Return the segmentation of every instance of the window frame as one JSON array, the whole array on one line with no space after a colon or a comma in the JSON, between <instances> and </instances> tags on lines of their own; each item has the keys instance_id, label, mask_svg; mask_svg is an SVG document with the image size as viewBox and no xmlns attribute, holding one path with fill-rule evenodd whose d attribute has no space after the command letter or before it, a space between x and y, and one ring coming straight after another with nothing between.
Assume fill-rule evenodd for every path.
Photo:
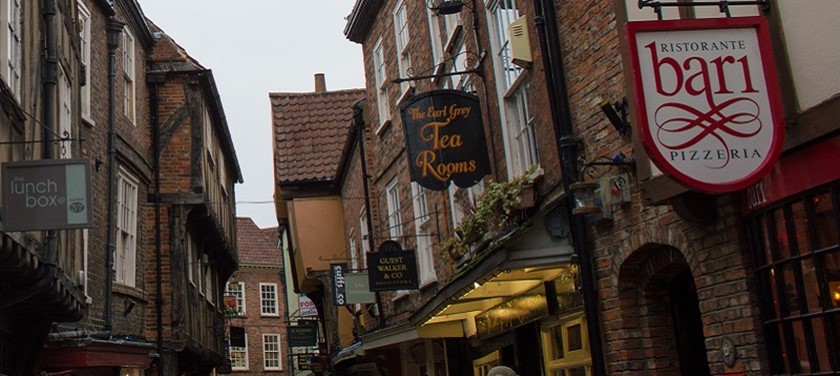
<instances>
[{"instance_id":1,"label":"window frame","mask_svg":"<svg viewBox=\"0 0 840 376\"><path fill-rule=\"evenodd\" d=\"M133 125L136 125L136 60L136 40L134 36L128 28L124 28L122 33L123 69L124 91L123 89L124 103L123 112Z\"/></svg>"},{"instance_id":2,"label":"window frame","mask_svg":"<svg viewBox=\"0 0 840 376\"><path fill-rule=\"evenodd\" d=\"M230 339L228 339L229 358L231 365L231 370L244 371L250 370L249 369L248 334L244 327L242 327L244 338L245 347L234 346L230 343ZM243 354L241 358L244 365L238 366L234 361L234 353L240 354L239 353Z\"/></svg>"},{"instance_id":3,"label":"window frame","mask_svg":"<svg viewBox=\"0 0 840 376\"><path fill-rule=\"evenodd\" d=\"M5 34L5 55L3 74L9 87L17 101L21 103L23 92L23 79L21 70L23 66L23 45L22 40L23 18L23 10L20 0L5 0L5 18L6 24L4 30Z\"/></svg>"},{"instance_id":4,"label":"window frame","mask_svg":"<svg viewBox=\"0 0 840 376\"><path fill-rule=\"evenodd\" d=\"M428 203L427 190L415 182L411 182L412 202L416 234L415 235L419 280L421 286L432 282L437 279L434 262L433 251L431 240L432 231L431 226L431 214L428 209Z\"/></svg>"},{"instance_id":5,"label":"window frame","mask_svg":"<svg viewBox=\"0 0 840 376\"><path fill-rule=\"evenodd\" d=\"M120 167L117 172L117 215L115 227L116 239L114 266L115 271L114 278L117 283L133 287L136 285L137 252L137 232L139 217L139 180L124 168ZM126 187L132 188L131 192L125 193ZM128 248L124 246L125 240L129 240ZM127 204L123 201L127 199L132 202ZM124 197L127 193L130 197Z\"/></svg>"},{"instance_id":6,"label":"window frame","mask_svg":"<svg viewBox=\"0 0 840 376\"><path fill-rule=\"evenodd\" d=\"M388 86L389 85L382 37L380 36L375 43L371 51L372 51L374 66L374 74L375 88L377 96L377 105L379 124L375 131L378 135L384 129L386 124L391 121L390 105L389 101Z\"/></svg>"},{"instance_id":7,"label":"window frame","mask_svg":"<svg viewBox=\"0 0 840 376\"><path fill-rule=\"evenodd\" d=\"M263 340L263 366L264 370L279 371L283 371L283 358L281 354L282 350L282 345L281 338L279 334L271 333L262 334ZM271 353L276 353L276 358L277 366L268 366L269 358L269 354L273 354ZM268 347L271 344L276 344L276 350L269 350ZM276 341L269 342L266 338L270 338L273 337Z\"/></svg>"},{"instance_id":8,"label":"window frame","mask_svg":"<svg viewBox=\"0 0 840 376\"><path fill-rule=\"evenodd\" d=\"M385 192L386 196L386 201L388 225L388 231L390 239L399 241L403 234L399 193L400 193L398 181L398 177L394 177L386 186Z\"/></svg>"},{"instance_id":9,"label":"window frame","mask_svg":"<svg viewBox=\"0 0 840 376\"><path fill-rule=\"evenodd\" d=\"M265 317L279 317L279 296L278 287L277 283L259 282L260 306L260 316ZM267 302L273 304L273 312L266 313L266 308L271 308L266 305ZM265 293L269 293L274 295L273 298L266 298ZM269 287L274 290L270 292L264 291L264 287Z\"/></svg>"},{"instance_id":10,"label":"window frame","mask_svg":"<svg viewBox=\"0 0 840 376\"><path fill-rule=\"evenodd\" d=\"M409 50L410 36L408 22L408 12L406 0L399 0L395 6L393 13L393 18L396 50L399 75L402 78L408 78L411 68L411 58ZM407 94L414 81L405 81L400 83L400 98Z\"/></svg>"},{"instance_id":11,"label":"window frame","mask_svg":"<svg viewBox=\"0 0 840 376\"><path fill-rule=\"evenodd\" d=\"M225 295L232 296L236 298L237 306L237 316L246 316L246 301L245 286L245 282L241 281L236 281L234 282L229 282L226 284ZM229 288L233 285L237 285L239 290L232 290Z\"/></svg>"},{"instance_id":12,"label":"window frame","mask_svg":"<svg viewBox=\"0 0 840 376\"><path fill-rule=\"evenodd\" d=\"M77 5L79 29L80 49L80 58L84 75L84 79L85 85L81 85L80 90L81 116L84 120L90 124L94 124L91 114L91 37L91 16L90 12L82 1L78 1Z\"/></svg>"}]
</instances>

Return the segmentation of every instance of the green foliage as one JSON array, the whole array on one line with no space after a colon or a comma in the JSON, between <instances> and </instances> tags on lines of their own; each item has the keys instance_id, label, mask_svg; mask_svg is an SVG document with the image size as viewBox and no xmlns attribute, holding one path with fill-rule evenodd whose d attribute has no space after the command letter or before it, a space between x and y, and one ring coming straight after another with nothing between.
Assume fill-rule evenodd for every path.
<instances>
[{"instance_id":1,"label":"green foliage","mask_svg":"<svg viewBox=\"0 0 840 376\"><path fill-rule=\"evenodd\" d=\"M484 191L474 205L463 205L469 209L469 213L465 216L455 230L457 237L452 237L437 245L438 249L447 251L453 259L457 259L470 251L470 246L483 238L496 236L518 224L522 221L520 212L522 201L522 188L533 183L532 177L535 168L524 175L502 182L491 182L485 187Z\"/></svg>"}]
</instances>

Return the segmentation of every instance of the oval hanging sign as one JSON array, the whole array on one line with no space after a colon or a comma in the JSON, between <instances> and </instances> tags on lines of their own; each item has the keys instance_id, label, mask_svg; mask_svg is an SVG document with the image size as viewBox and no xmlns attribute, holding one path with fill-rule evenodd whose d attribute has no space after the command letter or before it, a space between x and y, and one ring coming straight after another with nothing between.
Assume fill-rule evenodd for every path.
<instances>
[{"instance_id":1,"label":"oval hanging sign","mask_svg":"<svg viewBox=\"0 0 840 376\"><path fill-rule=\"evenodd\" d=\"M412 180L424 187L433 190L446 190L452 180L460 188L467 188L477 183L481 178L490 173L490 169L479 100L475 95L455 90L437 90L420 94L401 105L401 114L407 147Z\"/></svg>"},{"instance_id":2,"label":"oval hanging sign","mask_svg":"<svg viewBox=\"0 0 840 376\"><path fill-rule=\"evenodd\" d=\"M627 33L631 54L631 66L637 105L635 111L641 140L652 161L665 173L689 188L710 193L724 193L745 189L758 181L769 172L781 153L784 135L784 122L767 24L763 17L743 17L714 19L628 22Z\"/></svg>"}]
</instances>

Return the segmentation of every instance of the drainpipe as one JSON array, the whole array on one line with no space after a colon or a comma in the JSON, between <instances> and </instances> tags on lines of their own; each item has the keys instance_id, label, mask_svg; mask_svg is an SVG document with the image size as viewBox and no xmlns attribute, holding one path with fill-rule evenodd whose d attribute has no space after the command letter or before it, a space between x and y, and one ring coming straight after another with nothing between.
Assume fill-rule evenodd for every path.
<instances>
[{"instance_id":1,"label":"drainpipe","mask_svg":"<svg viewBox=\"0 0 840 376\"><path fill-rule=\"evenodd\" d=\"M57 86L58 63L57 52L56 15L56 0L45 0L44 5L44 13L46 48L45 73L43 88L43 123L47 127L44 138L43 155L45 159L56 158L53 142L53 137L58 129L54 112L55 101ZM46 236L44 251L44 257L46 261L47 272L46 277L51 278L55 276L58 258L57 251L57 230L48 230Z\"/></svg>"},{"instance_id":2,"label":"drainpipe","mask_svg":"<svg viewBox=\"0 0 840 376\"><path fill-rule=\"evenodd\" d=\"M161 232L160 165L160 152L159 107L159 85L165 82L165 78L164 74L149 74L146 81L150 83L150 112L153 147L154 191L154 199L153 199L155 222L154 234L155 248L155 271L156 277L155 281L156 289L155 301L156 329L157 338L156 343L158 356L156 359L158 370L162 370L163 364L162 352L163 350L163 306L164 302L162 288L162 247Z\"/></svg>"},{"instance_id":3,"label":"drainpipe","mask_svg":"<svg viewBox=\"0 0 840 376\"><path fill-rule=\"evenodd\" d=\"M599 376L606 376L598 304L598 297L592 256L588 246L586 217L571 214L573 204L570 187L578 178L576 162L578 143L574 136L563 62L561 53L556 11L552 0L534 0L535 18L543 60L551 114L560 157L563 187L565 192L567 214L570 218L572 244L576 253L580 269L582 290L584 298L584 312L587 324L592 362L592 375Z\"/></svg>"},{"instance_id":4,"label":"drainpipe","mask_svg":"<svg viewBox=\"0 0 840 376\"><path fill-rule=\"evenodd\" d=\"M353 104L353 120L357 130L357 135L358 139L363 182L364 199L369 249L372 253L375 249L375 239L372 224L371 202L370 198L369 177L367 167L364 137L365 137L364 129L365 125L363 104L364 100L359 100ZM378 320L380 328L384 328L386 324L384 311L379 290L375 294L375 299L379 316Z\"/></svg>"},{"instance_id":5,"label":"drainpipe","mask_svg":"<svg viewBox=\"0 0 840 376\"><path fill-rule=\"evenodd\" d=\"M107 39L108 47L109 107L108 166L108 205L107 228L106 275L106 297L104 327L106 331L111 331L113 324L113 297L114 261L116 229L115 219L116 215L116 208L114 204L116 200L116 107L116 50L119 45L122 30L125 24L111 17L108 22L108 30Z\"/></svg>"}]
</instances>

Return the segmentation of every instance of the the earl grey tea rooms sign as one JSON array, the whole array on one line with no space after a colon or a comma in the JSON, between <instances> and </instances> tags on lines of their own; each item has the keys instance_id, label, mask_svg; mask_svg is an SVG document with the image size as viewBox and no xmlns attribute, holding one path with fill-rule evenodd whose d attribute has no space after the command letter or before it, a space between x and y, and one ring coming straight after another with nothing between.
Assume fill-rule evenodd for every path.
<instances>
[{"instance_id":1,"label":"the earl grey tea rooms sign","mask_svg":"<svg viewBox=\"0 0 840 376\"><path fill-rule=\"evenodd\" d=\"M2 230L8 232L19 231L69 229L92 227L92 214L89 209L90 193L89 161L85 159L51 159L45 160L2 163L2 194L3 214Z\"/></svg>"},{"instance_id":2,"label":"the earl grey tea rooms sign","mask_svg":"<svg viewBox=\"0 0 840 376\"><path fill-rule=\"evenodd\" d=\"M452 180L458 187L466 188L476 184L484 176L490 173L490 168L479 101L475 95L455 90L435 90L418 95L401 106L401 116L403 123L412 180L424 187L433 190L446 190Z\"/></svg>"}]
</instances>

